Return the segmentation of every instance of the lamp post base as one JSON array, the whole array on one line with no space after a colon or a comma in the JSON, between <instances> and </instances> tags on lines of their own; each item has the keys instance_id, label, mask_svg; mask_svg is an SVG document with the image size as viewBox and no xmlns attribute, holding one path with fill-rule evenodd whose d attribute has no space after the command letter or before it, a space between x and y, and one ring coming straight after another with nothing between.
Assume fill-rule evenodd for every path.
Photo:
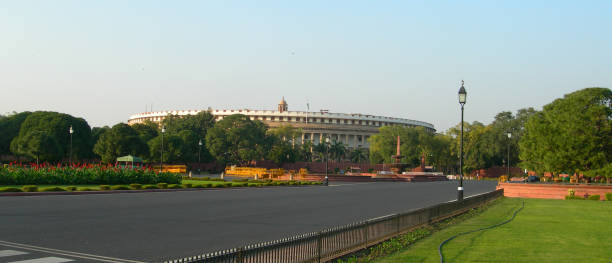
<instances>
[{"instance_id":1,"label":"lamp post base","mask_svg":"<svg viewBox=\"0 0 612 263\"><path fill-rule=\"evenodd\" d=\"M462 201L463 199L463 187L458 187L457 197L457 201Z\"/></svg>"}]
</instances>

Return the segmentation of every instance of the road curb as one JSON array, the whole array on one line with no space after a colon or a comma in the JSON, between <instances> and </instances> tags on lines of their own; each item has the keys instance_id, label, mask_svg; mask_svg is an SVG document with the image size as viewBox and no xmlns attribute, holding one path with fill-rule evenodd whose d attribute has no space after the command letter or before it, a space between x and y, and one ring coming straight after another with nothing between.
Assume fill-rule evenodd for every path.
<instances>
[{"instance_id":1,"label":"road curb","mask_svg":"<svg viewBox=\"0 0 612 263\"><path fill-rule=\"evenodd\" d=\"M154 189L132 190L113 190L91 191L66 191L44 192L6 192L0 193L0 197L7 196L38 196L61 195L82 195L105 194L135 193L163 192L191 191L221 190L228 189L251 189L274 188L279 188L279 186L262 186L260 187L222 187L194 188L172 189ZM316 185L302 185L298 186L284 186L287 187L295 187L318 186Z\"/></svg>"}]
</instances>

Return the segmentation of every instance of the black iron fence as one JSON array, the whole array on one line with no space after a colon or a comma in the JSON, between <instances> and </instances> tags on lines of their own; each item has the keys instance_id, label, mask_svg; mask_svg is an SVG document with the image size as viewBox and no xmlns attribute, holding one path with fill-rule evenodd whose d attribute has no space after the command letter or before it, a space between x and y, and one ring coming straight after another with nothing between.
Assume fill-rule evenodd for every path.
<instances>
[{"instance_id":1,"label":"black iron fence","mask_svg":"<svg viewBox=\"0 0 612 263\"><path fill-rule=\"evenodd\" d=\"M269 263L312 262L325 262L368 247L403 233L411 231L415 228L441 220L459 214L497 198L503 196L503 189L466 198L462 201L452 201L404 213L391 215L333 228L269 242L252 245L169 261L166 263L255 263L264 262Z\"/></svg>"}]
</instances>

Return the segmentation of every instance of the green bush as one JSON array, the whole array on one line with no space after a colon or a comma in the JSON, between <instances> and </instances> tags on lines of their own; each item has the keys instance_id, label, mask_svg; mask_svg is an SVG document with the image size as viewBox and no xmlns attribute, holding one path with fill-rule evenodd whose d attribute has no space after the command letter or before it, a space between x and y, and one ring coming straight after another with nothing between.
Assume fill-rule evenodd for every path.
<instances>
[{"instance_id":1,"label":"green bush","mask_svg":"<svg viewBox=\"0 0 612 263\"><path fill-rule=\"evenodd\" d=\"M39 191L44 192L50 192L63 191L67 191L63 188L59 187L55 186L56 187L47 187L39 189Z\"/></svg>"},{"instance_id":2,"label":"green bush","mask_svg":"<svg viewBox=\"0 0 612 263\"><path fill-rule=\"evenodd\" d=\"M212 185L212 187L217 188L223 188L227 186L224 184L214 184L216 185Z\"/></svg>"},{"instance_id":3,"label":"green bush","mask_svg":"<svg viewBox=\"0 0 612 263\"><path fill-rule=\"evenodd\" d=\"M159 189L166 189L168 186L168 184L166 183L158 183L157 186Z\"/></svg>"},{"instance_id":4,"label":"green bush","mask_svg":"<svg viewBox=\"0 0 612 263\"><path fill-rule=\"evenodd\" d=\"M123 185L115 185L111 187L111 190L129 190L131 189L127 186Z\"/></svg>"},{"instance_id":5,"label":"green bush","mask_svg":"<svg viewBox=\"0 0 612 263\"><path fill-rule=\"evenodd\" d=\"M94 189L86 187L81 187L77 188L77 191L94 191Z\"/></svg>"},{"instance_id":6,"label":"green bush","mask_svg":"<svg viewBox=\"0 0 612 263\"><path fill-rule=\"evenodd\" d=\"M270 183L266 182L267 183L263 183L263 186L272 186L273 184L274 183Z\"/></svg>"},{"instance_id":7,"label":"green bush","mask_svg":"<svg viewBox=\"0 0 612 263\"><path fill-rule=\"evenodd\" d=\"M159 189L158 186L154 185L145 185L141 188L146 189Z\"/></svg>"},{"instance_id":8,"label":"green bush","mask_svg":"<svg viewBox=\"0 0 612 263\"><path fill-rule=\"evenodd\" d=\"M594 200L599 201L601 196L599 195L590 195L588 198L588 200Z\"/></svg>"},{"instance_id":9,"label":"green bush","mask_svg":"<svg viewBox=\"0 0 612 263\"><path fill-rule=\"evenodd\" d=\"M255 183L254 183L248 183L247 186L250 187L255 187L259 185Z\"/></svg>"},{"instance_id":10,"label":"green bush","mask_svg":"<svg viewBox=\"0 0 612 263\"><path fill-rule=\"evenodd\" d=\"M131 184L129 185L130 189L137 190L142 189L142 185L141 184L133 183L135 184Z\"/></svg>"},{"instance_id":11,"label":"green bush","mask_svg":"<svg viewBox=\"0 0 612 263\"><path fill-rule=\"evenodd\" d=\"M184 189L185 188L193 188L193 184L189 183L186 183L182 185Z\"/></svg>"},{"instance_id":12,"label":"green bush","mask_svg":"<svg viewBox=\"0 0 612 263\"><path fill-rule=\"evenodd\" d=\"M38 190L38 186L34 185L25 185L21 187L24 192L37 192Z\"/></svg>"},{"instance_id":13,"label":"green bush","mask_svg":"<svg viewBox=\"0 0 612 263\"><path fill-rule=\"evenodd\" d=\"M101 185L99 186L100 190L109 190L111 189L110 185Z\"/></svg>"},{"instance_id":14,"label":"green bush","mask_svg":"<svg viewBox=\"0 0 612 263\"><path fill-rule=\"evenodd\" d=\"M168 187L166 188L171 189L182 189L182 186L177 184L170 184L166 186Z\"/></svg>"},{"instance_id":15,"label":"green bush","mask_svg":"<svg viewBox=\"0 0 612 263\"><path fill-rule=\"evenodd\" d=\"M0 192L22 192L22 190L18 188L14 187L2 187L1 189L0 187Z\"/></svg>"},{"instance_id":16,"label":"green bush","mask_svg":"<svg viewBox=\"0 0 612 263\"><path fill-rule=\"evenodd\" d=\"M565 195L565 200L584 200L584 197L578 196L567 195L566 197Z\"/></svg>"},{"instance_id":17,"label":"green bush","mask_svg":"<svg viewBox=\"0 0 612 263\"><path fill-rule=\"evenodd\" d=\"M612 201L612 193L606 193L605 196L605 200L610 201Z\"/></svg>"},{"instance_id":18,"label":"green bush","mask_svg":"<svg viewBox=\"0 0 612 263\"><path fill-rule=\"evenodd\" d=\"M64 188L68 191L76 191L77 189L77 187L75 186L68 186Z\"/></svg>"},{"instance_id":19,"label":"green bush","mask_svg":"<svg viewBox=\"0 0 612 263\"><path fill-rule=\"evenodd\" d=\"M213 187L213 184L211 183L207 183L205 184L202 185L206 188L210 188Z\"/></svg>"},{"instance_id":20,"label":"green bush","mask_svg":"<svg viewBox=\"0 0 612 263\"><path fill-rule=\"evenodd\" d=\"M118 167L103 165L85 165L81 167L73 167L41 166L37 168L29 168L18 165L11 165L6 168L0 169L0 185L93 185L106 184L111 185L135 183L146 184L153 184L162 182L179 184L181 181L181 176L171 173L160 173L151 169L122 169Z\"/></svg>"},{"instance_id":21,"label":"green bush","mask_svg":"<svg viewBox=\"0 0 612 263\"><path fill-rule=\"evenodd\" d=\"M237 182L233 182L235 183L232 183L232 187L242 187L246 186L246 183Z\"/></svg>"}]
</instances>

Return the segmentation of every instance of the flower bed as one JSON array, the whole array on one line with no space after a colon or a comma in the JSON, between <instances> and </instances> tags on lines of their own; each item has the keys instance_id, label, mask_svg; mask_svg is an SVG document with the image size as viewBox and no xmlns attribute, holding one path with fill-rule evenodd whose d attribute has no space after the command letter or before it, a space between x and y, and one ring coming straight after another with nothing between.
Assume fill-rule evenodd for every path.
<instances>
[{"instance_id":1,"label":"flower bed","mask_svg":"<svg viewBox=\"0 0 612 263\"><path fill-rule=\"evenodd\" d=\"M4 168L0 168L0 185L92 185L107 184L111 185L124 184L155 184L159 183L176 184L180 184L181 180L180 176L172 173L162 172L146 167L124 168L108 165L76 164L69 166L53 166L46 164L41 165L31 164L30 167L12 163Z\"/></svg>"}]
</instances>

